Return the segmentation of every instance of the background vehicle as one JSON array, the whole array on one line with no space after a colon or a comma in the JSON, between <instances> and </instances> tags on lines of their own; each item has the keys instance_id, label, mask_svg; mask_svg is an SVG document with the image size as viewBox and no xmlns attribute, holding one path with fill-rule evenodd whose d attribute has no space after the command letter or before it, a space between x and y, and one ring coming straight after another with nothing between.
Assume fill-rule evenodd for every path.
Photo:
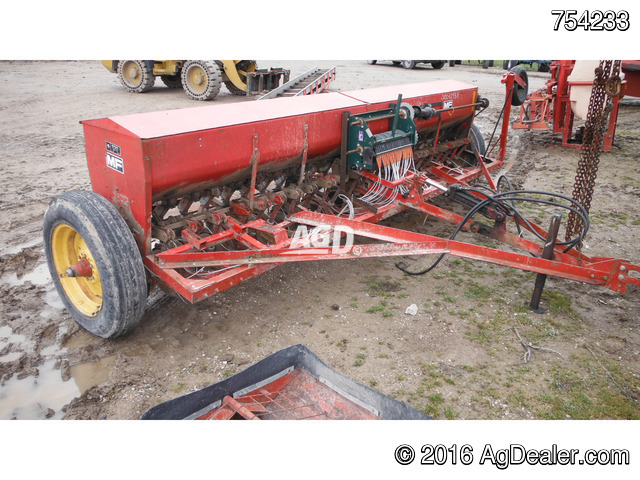
<instances>
[{"instance_id":1,"label":"background vehicle","mask_svg":"<svg viewBox=\"0 0 640 480\"><path fill-rule=\"evenodd\" d=\"M538 64L537 70L541 72L549 72L550 68L551 60L504 60L503 67L505 70L509 70L517 65L522 64L526 64L533 67L534 62Z\"/></svg>"},{"instance_id":2,"label":"background vehicle","mask_svg":"<svg viewBox=\"0 0 640 480\"><path fill-rule=\"evenodd\" d=\"M401 65L407 69L412 69L419 63L430 63L434 69L441 69L445 64L447 60L392 60L393 65ZM380 61L385 61L383 60L368 60L367 62L373 65Z\"/></svg>"},{"instance_id":3,"label":"background vehicle","mask_svg":"<svg viewBox=\"0 0 640 480\"><path fill-rule=\"evenodd\" d=\"M163 83L170 88L182 88L191 99L198 100L209 100L214 98L219 92L223 83L230 92L235 95L246 95L256 91L267 91L277 87L283 76L287 82L289 72L282 68L258 69L256 60L103 60L102 64L111 72L117 74L120 81L125 89L130 92L141 93L148 91L154 86L156 77L160 76Z\"/></svg>"}]
</instances>

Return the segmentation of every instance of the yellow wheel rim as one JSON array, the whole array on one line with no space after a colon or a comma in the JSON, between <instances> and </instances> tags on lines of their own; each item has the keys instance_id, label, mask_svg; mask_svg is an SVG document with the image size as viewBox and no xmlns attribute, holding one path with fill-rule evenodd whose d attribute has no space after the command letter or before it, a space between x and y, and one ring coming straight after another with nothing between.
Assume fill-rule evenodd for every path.
<instances>
[{"instance_id":1,"label":"yellow wheel rim","mask_svg":"<svg viewBox=\"0 0 640 480\"><path fill-rule=\"evenodd\" d=\"M71 226L64 224L59 224L53 231L51 241L51 247L53 259L57 274L66 295L77 310L86 316L95 317L102 307L103 296L100 276L95 261L83 238ZM82 259L86 259L91 266L91 276L68 277L65 272Z\"/></svg>"},{"instance_id":2,"label":"yellow wheel rim","mask_svg":"<svg viewBox=\"0 0 640 480\"><path fill-rule=\"evenodd\" d=\"M207 79L207 75L203 68L197 65L193 65L188 69L186 77L189 86L193 93L198 94L202 94L206 90L208 82Z\"/></svg>"},{"instance_id":3,"label":"yellow wheel rim","mask_svg":"<svg viewBox=\"0 0 640 480\"><path fill-rule=\"evenodd\" d=\"M141 83L142 79L142 71L140 67L136 62L132 61L127 61L124 65L122 69L122 75L124 80L129 86L133 87L137 87Z\"/></svg>"}]
</instances>

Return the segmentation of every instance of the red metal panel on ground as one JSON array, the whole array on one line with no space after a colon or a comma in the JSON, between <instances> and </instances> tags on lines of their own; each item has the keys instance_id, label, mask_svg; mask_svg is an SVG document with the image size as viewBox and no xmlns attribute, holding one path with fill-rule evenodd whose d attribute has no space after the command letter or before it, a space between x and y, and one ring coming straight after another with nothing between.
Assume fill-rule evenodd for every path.
<instances>
[{"instance_id":1,"label":"red metal panel on ground","mask_svg":"<svg viewBox=\"0 0 640 480\"><path fill-rule=\"evenodd\" d=\"M336 392L307 371L301 369L297 369L283 377L237 398L225 397L223 404L216 409L202 415L196 420L226 420L232 417L236 419L290 420L356 420L363 419L379 421L380 417Z\"/></svg>"}]
</instances>

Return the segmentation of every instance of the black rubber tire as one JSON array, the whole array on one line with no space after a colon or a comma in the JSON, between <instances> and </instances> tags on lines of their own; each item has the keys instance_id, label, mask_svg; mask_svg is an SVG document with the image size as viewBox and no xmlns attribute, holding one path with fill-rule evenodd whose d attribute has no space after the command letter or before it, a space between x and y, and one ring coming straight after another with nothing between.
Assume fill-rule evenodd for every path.
<instances>
[{"instance_id":1,"label":"black rubber tire","mask_svg":"<svg viewBox=\"0 0 640 480\"><path fill-rule=\"evenodd\" d=\"M148 61L140 60L120 60L118 63L117 76L124 88L128 91L134 93L143 93L150 90L155 85L155 77L153 73L153 68ZM137 70L139 73L139 78L132 78L129 73L131 69Z\"/></svg>"},{"instance_id":2,"label":"black rubber tire","mask_svg":"<svg viewBox=\"0 0 640 480\"><path fill-rule=\"evenodd\" d=\"M525 84L525 87L522 87L515 82L512 96L512 106L519 106L523 104L526 100L528 93L528 76L526 71L523 66L518 65L510 69L510 72L514 72L517 76L521 77Z\"/></svg>"},{"instance_id":3,"label":"black rubber tire","mask_svg":"<svg viewBox=\"0 0 640 480\"><path fill-rule=\"evenodd\" d=\"M403 67L406 69L412 69L415 67L416 63L416 61L412 60L404 60L401 62Z\"/></svg>"},{"instance_id":4,"label":"black rubber tire","mask_svg":"<svg viewBox=\"0 0 640 480\"><path fill-rule=\"evenodd\" d=\"M246 91L239 89L232 81L228 80L223 82L225 86L230 93L234 95L242 96L246 96Z\"/></svg>"},{"instance_id":5,"label":"black rubber tire","mask_svg":"<svg viewBox=\"0 0 640 480\"><path fill-rule=\"evenodd\" d=\"M545 63L539 63L537 68L538 72L546 73L550 71L550 67L549 64Z\"/></svg>"},{"instance_id":6,"label":"black rubber tire","mask_svg":"<svg viewBox=\"0 0 640 480\"><path fill-rule=\"evenodd\" d=\"M175 75L161 75L161 80L168 88L173 89L183 89L182 80L180 74Z\"/></svg>"},{"instance_id":7,"label":"black rubber tire","mask_svg":"<svg viewBox=\"0 0 640 480\"><path fill-rule=\"evenodd\" d=\"M473 123L469 132L470 145L473 151L477 148L481 156L486 155L486 145L483 137L478 127Z\"/></svg>"},{"instance_id":8,"label":"black rubber tire","mask_svg":"<svg viewBox=\"0 0 640 480\"><path fill-rule=\"evenodd\" d=\"M438 61L434 62L431 62L431 64L432 68L437 70L443 68L446 62L444 61Z\"/></svg>"},{"instance_id":9,"label":"black rubber tire","mask_svg":"<svg viewBox=\"0 0 640 480\"><path fill-rule=\"evenodd\" d=\"M116 208L103 197L93 192L76 190L64 193L55 198L50 204L44 218L43 228L44 248L49 270L56 288L66 308L77 323L83 328L92 334L102 338L112 338L120 336L130 331L136 326L143 315L147 296L147 285L145 272L140 252L130 230ZM69 226L82 237L92 256L100 276L102 291L102 305L96 316L88 316L79 311L66 294L55 266L52 249L52 236L55 228L60 225Z\"/></svg>"},{"instance_id":10,"label":"black rubber tire","mask_svg":"<svg viewBox=\"0 0 640 480\"><path fill-rule=\"evenodd\" d=\"M377 60L367 60L367 63L370 65L375 65L377 62Z\"/></svg>"},{"instance_id":11,"label":"black rubber tire","mask_svg":"<svg viewBox=\"0 0 640 480\"><path fill-rule=\"evenodd\" d=\"M220 91L222 83L222 79L220 69L217 64L212 61L194 60L189 60L184 63L181 73L183 88L189 98L196 100L204 101L213 99ZM198 69L205 77L205 82L204 86L201 90L198 85L192 85L189 79L192 69Z\"/></svg>"}]
</instances>

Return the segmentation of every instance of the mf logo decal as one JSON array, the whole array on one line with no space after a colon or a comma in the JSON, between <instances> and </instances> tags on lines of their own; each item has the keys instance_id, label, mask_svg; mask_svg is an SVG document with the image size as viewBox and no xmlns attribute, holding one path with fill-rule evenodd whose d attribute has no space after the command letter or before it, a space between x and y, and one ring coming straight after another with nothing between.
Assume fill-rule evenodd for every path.
<instances>
[{"instance_id":1,"label":"mf logo decal","mask_svg":"<svg viewBox=\"0 0 640 480\"><path fill-rule=\"evenodd\" d=\"M106 156L106 163L108 167L120 173L124 174L124 167L123 160L120 158L116 156L109 153L107 153Z\"/></svg>"},{"instance_id":2,"label":"mf logo decal","mask_svg":"<svg viewBox=\"0 0 640 480\"><path fill-rule=\"evenodd\" d=\"M110 142L106 142L106 163L108 167L120 173L124 174L124 165L123 160L121 157L121 147Z\"/></svg>"}]
</instances>

